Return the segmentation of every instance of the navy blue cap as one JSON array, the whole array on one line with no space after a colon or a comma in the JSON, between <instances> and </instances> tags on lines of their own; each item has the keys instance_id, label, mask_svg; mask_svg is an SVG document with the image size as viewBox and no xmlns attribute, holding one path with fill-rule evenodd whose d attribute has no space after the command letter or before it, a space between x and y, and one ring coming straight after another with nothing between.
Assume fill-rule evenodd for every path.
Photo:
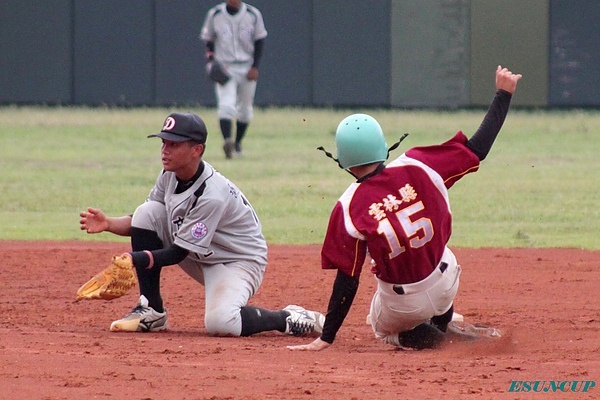
<instances>
[{"instance_id":1,"label":"navy blue cap","mask_svg":"<svg viewBox=\"0 0 600 400\"><path fill-rule=\"evenodd\" d=\"M148 138L155 137L159 137L165 140L176 142L181 142L191 140L204 144L206 141L208 133L204 121L197 115L190 113L172 113L166 118L161 132L156 134L149 135Z\"/></svg>"}]
</instances>

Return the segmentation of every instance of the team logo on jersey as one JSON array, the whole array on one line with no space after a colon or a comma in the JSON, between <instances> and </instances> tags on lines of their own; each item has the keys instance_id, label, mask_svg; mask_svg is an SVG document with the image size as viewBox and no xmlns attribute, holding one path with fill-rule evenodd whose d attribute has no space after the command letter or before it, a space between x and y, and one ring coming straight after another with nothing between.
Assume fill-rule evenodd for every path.
<instances>
[{"instance_id":1,"label":"team logo on jersey","mask_svg":"<svg viewBox=\"0 0 600 400\"><path fill-rule=\"evenodd\" d=\"M192 236L197 239L201 239L205 237L206 236L208 232L207 228L205 224L201 222L200 222L198 223L197 223L192 227L191 232Z\"/></svg>"}]
</instances>

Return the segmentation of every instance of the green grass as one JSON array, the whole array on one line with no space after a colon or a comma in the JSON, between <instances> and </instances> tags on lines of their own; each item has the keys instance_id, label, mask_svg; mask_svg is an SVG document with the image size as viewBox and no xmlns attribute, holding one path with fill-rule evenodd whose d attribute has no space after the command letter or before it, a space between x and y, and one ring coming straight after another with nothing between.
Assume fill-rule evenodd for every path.
<instances>
[{"instance_id":1,"label":"green grass","mask_svg":"<svg viewBox=\"0 0 600 400\"><path fill-rule=\"evenodd\" d=\"M144 200L161 168L159 139L146 139L147 135L159 131L164 119L172 109L139 109L3 107L0 113L0 239L32 240L36 239L125 240L109 234L88 235L78 230L79 211L89 206L99 207L111 216L131 213ZM600 220L597 197L600 139L600 113L596 111L534 111L512 110L494 147L478 172L459 181L450 191L454 222L454 232L450 245L460 247L567 247L600 249ZM321 144L335 155L334 132L341 119L357 110L282 108L257 109L245 142L245 157L228 161L223 157L215 109L189 109L202 116L208 124L209 136L205 159L239 186L249 198L261 219L265 236L271 244L309 244L322 242L331 207L353 178L315 149ZM392 157L413 146L439 143L448 139L459 129L470 135L477 129L485 111L420 111L363 109L380 121L390 145L407 131L410 135Z\"/></svg>"}]
</instances>

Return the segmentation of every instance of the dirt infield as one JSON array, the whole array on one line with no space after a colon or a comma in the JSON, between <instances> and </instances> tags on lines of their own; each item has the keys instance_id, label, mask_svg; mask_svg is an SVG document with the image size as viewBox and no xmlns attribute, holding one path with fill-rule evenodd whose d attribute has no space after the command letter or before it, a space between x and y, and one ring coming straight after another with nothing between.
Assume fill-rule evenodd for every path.
<instances>
[{"instance_id":1,"label":"dirt infield","mask_svg":"<svg viewBox=\"0 0 600 400\"><path fill-rule=\"evenodd\" d=\"M1 276L0 309L0 399L157 399L221 400L230 399L459 399L600 398L600 252L571 249L453 249L464 270L455 309L469 321L493 325L505 332L502 338L488 342L452 342L437 350L400 351L375 340L365 320L375 282L365 270L355 303L333 346L319 353L290 351L284 346L312 341L275 332L246 338L210 338L203 327L204 290L175 266L164 269L163 289L171 330L158 333L112 333L107 330L112 320L124 316L137 301L137 288L123 298L110 301L73 301L76 288L109 263L110 257L130 249L123 243L55 242L0 242ZM270 246L270 261L264 283L250 304L275 309L294 303L325 312L335 272L319 269L319 246ZM581 391L583 382L588 382L587 392Z\"/></svg>"}]
</instances>

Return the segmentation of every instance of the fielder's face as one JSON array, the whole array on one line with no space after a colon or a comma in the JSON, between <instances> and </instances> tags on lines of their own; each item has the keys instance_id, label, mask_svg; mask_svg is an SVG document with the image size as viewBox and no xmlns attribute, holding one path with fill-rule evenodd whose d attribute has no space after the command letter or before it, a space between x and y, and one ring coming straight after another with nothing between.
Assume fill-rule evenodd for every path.
<instances>
[{"instance_id":1,"label":"fielder's face","mask_svg":"<svg viewBox=\"0 0 600 400\"><path fill-rule=\"evenodd\" d=\"M199 163L203 153L204 147L203 145L192 141L176 142L162 139L161 158L164 170L167 171L174 172L179 179L184 180L188 180L192 178L198 169Z\"/></svg>"}]
</instances>

